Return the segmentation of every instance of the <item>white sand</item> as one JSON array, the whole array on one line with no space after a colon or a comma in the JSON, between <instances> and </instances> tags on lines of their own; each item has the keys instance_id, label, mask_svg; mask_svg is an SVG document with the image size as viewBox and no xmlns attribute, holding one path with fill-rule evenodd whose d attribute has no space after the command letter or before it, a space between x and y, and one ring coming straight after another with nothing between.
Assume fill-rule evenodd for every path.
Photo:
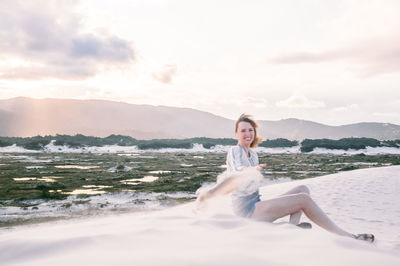
<instances>
[{"instance_id":1,"label":"white sand","mask_svg":"<svg viewBox=\"0 0 400 266\"><path fill-rule=\"evenodd\" d=\"M376 243L372 244L334 235L323 230L314 225L312 230L304 230L288 224L272 224L243 219L232 215L227 199L216 200L217 206L199 214L192 213L193 203L188 204L153 213L127 214L111 217L92 218L87 220L65 221L20 227L0 231L0 265L195 265L364 265L400 265L400 166L389 167L358 170L305 180L271 185L261 189L264 199L279 194L299 184L306 184L310 187L313 197L321 207L327 211L332 219L345 229L355 233L374 233L377 239Z\"/></svg>"}]
</instances>

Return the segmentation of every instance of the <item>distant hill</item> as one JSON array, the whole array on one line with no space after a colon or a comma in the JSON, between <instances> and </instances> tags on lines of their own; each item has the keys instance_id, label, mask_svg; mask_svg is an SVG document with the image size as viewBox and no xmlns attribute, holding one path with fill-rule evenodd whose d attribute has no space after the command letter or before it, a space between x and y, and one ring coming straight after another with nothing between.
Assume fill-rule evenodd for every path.
<instances>
[{"instance_id":1,"label":"distant hill","mask_svg":"<svg viewBox=\"0 0 400 266\"><path fill-rule=\"evenodd\" d=\"M103 137L113 134L127 135L139 139L208 137L213 138L233 137L233 127L234 121L210 113L188 108L129 104L120 102L97 100L45 99L36 99L20 97L0 101L0 136L6 136L25 137L39 135L69 134L68 135L80 134ZM383 140L400 139L400 125L381 123L361 123L339 126L330 126L313 122L291 118L278 121L260 121L260 132L263 137L268 139L283 138L294 140L301 140L307 138L317 139L324 138L337 139L347 137L368 137Z\"/></svg>"},{"instance_id":2,"label":"distant hill","mask_svg":"<svg viewBox=\"0 0 400 266\"><path fill-rule=\"evenodd\" d=\"M398 125L386 123L375 123L367 122L336 126L331 126L309 121L291 118L277 121L260 121L260 127L264 129L262 132L263 136L270 138L276 138L283 137L283 138L300 140L308 138L311 139L319 139L323 138L334 139L338 139L350 137L364 137L373 138L381 140L391 140L400 138L400 126Z\"/></svg>"}]
</instances>

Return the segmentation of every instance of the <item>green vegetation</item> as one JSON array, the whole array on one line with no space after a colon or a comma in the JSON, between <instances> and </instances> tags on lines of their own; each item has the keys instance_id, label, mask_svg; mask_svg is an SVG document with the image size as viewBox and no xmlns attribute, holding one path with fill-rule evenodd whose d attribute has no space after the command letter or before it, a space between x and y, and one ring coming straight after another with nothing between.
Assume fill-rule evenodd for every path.
<instances>
[{"instance_id":1,"label":"green vegetation","mask_svg":"<svg viewBox=\"0 0 400 266\"><path fill-rule=\"evenodd\" d=\"M193 143L202 144L204 148L208 149L214 146L219 145L235 145L237 144L237 140L236 139L228 138L207 138L204 137L200 138L195 138L187 139Z\"/></svg>"},{"instance_id":2,"label":"green vegetation","mask_svg":"<svg viewBox=\"0 0 400 266\"><path fill-rule=\"evenodd\" d=\"M44 137L40 136L37 136L33 137L22 138L16 137L0 137L0 147L12 146L14 144L21 147L31 150L39 150L43 149L43 147L49 144L51 140L51 136L46 136Z\"/></svg>"},{"instance_id":3,"label":"green vegetation","mask_svg":"<svg viewBox=\"0 0 400 266\"><path fill-rule=\"evenodd\" d=\"M85 136L81 134L78 134L74 136L64 135L57 135L55 136L38 136L29 138L9 137L0 137L0 147L10 146L14 144L27 149L40 150L54 139L54 145L58 146L62 146L64 145L69 147L76 148L95 146L99 147L107 145L132 146L136 146L140 149L145 150L151 149L172 148L179 148L188 149L192 148L194 144L202 144L204 148L208 149L216 145L234 145L238 142L234 139L226 138L207 138L203 137L199 138L179 139L162 139L142 140L138 140L128 136L118 135L111 135L104 138L89 136Z\"/></svg>"},{"instance_id":4,"label":"green vegetation","mask_svg":"<svg viewBox=\"0 0 400 266\"><path fill-rule=\"evenodd\" d=\"M324 139L317 139L313 140L309 139L306 139L301 142L301 152L311 152L314 148L339 149L346 150L353 149L357 150L364 149L368 146L369 147L400 147L400 140L395 140L379 141L375 139L371 138L343 138L338 140Z\"/></svg>"},{"instance_id":5,"label":"green vegetation","mask_svg":"<svg viewBox=\"0 0 400 266\"><path fill-rule=\"evenodd\" d=\"M0 147L4 147L11 146L14 144L6 139L0 139Z\"/></svg>"},{"instance_id":6,"label":"green vegetation","mask_svg":"<svg viewBox=\"0 0 400 266\"><path fill-rule=\"evenodd\" d=\"M192 143L188 141L175 139L158 139L160 140L155 139L157 140L141 141L137 144L138 148L143 150L152 149L173 148L189 149L193 147Z\"/></svg>"},{"instance_id":7,"label":"green vegetation","mask_svg":"<svg viewBox=\"0 0 400 266\"><path fill-rule=\"evenodd\" d=\"M23 201L33 199L65 199L73 191L98 186L100 190L110 193L115 193L132 189L136 192L184 192L193 193L205 182L214 182L217 175L223 171L226 158L226 153L145 153L133 155L74 153L47 153L23 154L3 153L0 157L0 206L11 200L8 204L18 205ZM346 155L314 154L273 154L259 153L260 162L268 164L264 171L265 176L272 178L288 177L294 179L302 179L342 171L370 167L400 164L400 155L372 155L359 154L351 156ZM155 176L159 178L152 182L136 182L132 183L127 180L144 178L146 176Z\"/></svg>"},{"instance_id":8,"label":"green vegetation","mask_svg":"<svg viewBox=\"0 0 400 266\"><path fill-rule=\"evenodd\" d=\"M264 141L258 145L261 147L271 148L286 147L291 147L298 146L299 144L297 140L292 141L282 138L277 138L279 139L269 140Z\"/></svg>"},{"instance_id":9,"label":"green vegetation","mask_svg":"<svg viewBox=\"0 0 400 266\"><path fill-rule=\"evenodd\" d=\"M114 145L125 146L132 146L137 145L137 140L133 138L128 136L118 135L114 135L114 134L104 138L90 136L86 136L81 134L78 134L74 136L64 135L48 136L51 140L55 140L55 145L60 146L66 145L67 146L77 148L77 147L94 146Z\"/></svg>"},{"instance_id":10,"label":"green vegetation","mask_svg":"<svg viewBox=\"0 0 400 266\"><path fill-rule=\"evenodd\" d=\"M396 147L396 148L400 147L400 139L396 139L398 140L389 140L383 141L383 145L389 147Z\"/></svg>"},{"instance_id":11,"label":"green vegetation","mask_svg":"<svg viewBox=\"0 0 400 266\"><path fill-rule=\"evenodd\" d=\"M104 138L89 136L85 136L81 134L73 136L66 135L46 136L38 136L25 138L9 137L0 137L0 147L10 146L14 144L21 147L31 150L43 150L46 145L53 141L55 146L66 146L74 148L79 148L96 146L97 147L108 145L129 146L136 146L142 150L169 148L173 148L188 149L193 148L194 144L201 144L204 148L209 149L217 145L236 145L237 140L229 138L207 138L203 137L199 138L177 139L164 139L138 140L129 136L117 135L111 135ZM396 140L389 140L381 141L371 138L344 138L339 140L323 139L306 139L301 142L301 152L309 152L317 147L329 149L341 149L345 150L354 149L363 149L367 147L400 147L400 139ZM279 138L277 139L263 141L259 146L268 148L289 147L299 146L299 141Z\"/></svg>"}]
</instances>

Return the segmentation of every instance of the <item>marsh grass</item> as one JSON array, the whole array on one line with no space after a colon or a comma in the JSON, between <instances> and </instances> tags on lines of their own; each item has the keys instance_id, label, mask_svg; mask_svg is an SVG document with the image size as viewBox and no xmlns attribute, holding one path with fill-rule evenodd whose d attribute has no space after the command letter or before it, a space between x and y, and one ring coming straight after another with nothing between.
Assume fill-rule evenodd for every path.
<instances>
[{"instance_id":1,"label":"marsh grass","mask_svg":"<svg viewBox=\"0 0 400 266\"><path fill-rule=\"evenodd\" d=\"M113 194L129 191L133 193L177 193L182 192L193 196L173 199L176 204L195 199L195 191L206 182L215 182L217 175L225 170L220 167L225 164L226 153L142 153L136 156L121 156L121 154L62 153L53 154L49 153L22 154L6 153L0 154L0 207L17 207L30 209L38 205L37 200L46 201L62 201L68 198L73 191L83 191L89 188L94 192ZM363 154L351 155L311 154L302 153L296 154L273 154L259 153L260 163L266 163L267 167L263 171L264 177L273 179L282 178L301 179L314 177L338 172L370 167L376 167L400 164L400 155L367 155ZM62 204L65 209L88 203L94 195L83 193L75 196L74 200ZM158 178L152 182L139 182L143 178L150 175ZM138 179L136 183L122 182L130 179ZM105 202L99 205L101 209L109 203ZM137 200L137 204L143 204L142 200ZM36 168L30 168L33 165L42 167Z\"/></svg>"},{"instance_id":2,"label":"marsh grass","mask_svg":"<svg viewBox=\"0 0 400 266\"><path fill-rule=\"evenodd\" d=\"M94 154L86 153L46 154L42 153L32 154L11 154L2 154L0 161L0 201L14 201L17 206L18 201L32 199L63 199L71 192L88 186L99 187L109 193L114 193L129 189L139 192L194 192L205 182L214 182L217 175L224 170L221 166L225 164L225 153L217 153L196 154L190 153L147 153L134 157L125 157L118 154ZM314 154L261 154L259 156L260 162L268 164L264 171L264 175L269 178L288 177L292 179L303 179L332 173L369 167L375 167L400 164L400 155L367 155L363 154L349 155ZM135 185L125 184L120 180L139 179L150 175L158 177L154 182L139 182ZM13 179L28 177L34 180L17 181ZM44 178L50 176L56 178L51 182L46 182ZM28 168L33 164L42 168ZM114 167L117 171L107 171Z\"/></svg>"}]
</instances>

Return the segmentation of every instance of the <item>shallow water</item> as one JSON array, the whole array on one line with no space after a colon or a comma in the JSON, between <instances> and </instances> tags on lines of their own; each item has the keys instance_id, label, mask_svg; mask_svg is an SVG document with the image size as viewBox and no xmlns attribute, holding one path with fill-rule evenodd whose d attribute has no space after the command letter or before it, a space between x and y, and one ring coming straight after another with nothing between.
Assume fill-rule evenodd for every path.
<instances>
[{"instance_id":1,"label":"shallow water","mask_svg":"<svg viewBox=\"0 0 400 266\"><path fill-rule=\"evenodd\" d=\"M54 168L67 169L80 169L84 170L93 169L99 168L101 166L90 166L74 165L58 165L53 167L56 167Z\"/></svg>"},{"instance_id":2,"label":"shallow water","mask_svg":"<svg viewBox=\"0 0 400 266\"><path fill-rule=\"evenodd\" d=\"M116 195L128 191L133 194L143 193L148 195L163 192L170 196L165 197L154 197L146 198L145 203L138 199L115 205L114 209L120 208L124 210L145 210L154 206L167 206L195 199L195 192L202 184L215 182L217 175L223 171L225 164L225 154L219 153L202 153L198 154L184 153L134 153L134 155L122 156L121 153L115 154L38 153L26 155L7 154L0 154L0 214L8 214L0 218L0 226L8 226L19 223L21 216L25 220L37 220L39 213L44 220L46 215L68 217L74 200L71 195L93 202L97 202L94 195ZM400 158L393 155L361 156L294 154L264 154L260 153L260 162L266 162L267 166L263 173L266 177L262 184L266 185L278 182L287 182L293 179L313 177L338 171L400 163ZM85 204L81 206L83 216L93 213L102 213L112 205L106 196L104 202L93 204ZM16 208L20 210L9 214L8 209ZM181 198L170 197L183 193ZM37 161L34 166L39 166L32 169L32 161ZM95 211L85 211L90 209Z\"/></svg>"},{"instance_id":3,"label":"shallow water","mask_svg":"<svg viewBox=\"0 0 400 266\"><path fill-rule=\"evenodd\" d=\"M124 180L119 181L124 184L131 185L137 185L141 183L142 182L153 182L159 179L159 177L153 176L145 176L142 178L136 178Z\"/></svg>"},{"instance_id":4,"label":"shallow water","mask_svg":"<svg viewBox=\"0 0 400 266\"><path fill-rule=\"evenodd\" d=\"M170 173L173 171L165 170L152 170L154 171L149 171L150 174L165 174Z\"/></svg>"}]
</instances>

